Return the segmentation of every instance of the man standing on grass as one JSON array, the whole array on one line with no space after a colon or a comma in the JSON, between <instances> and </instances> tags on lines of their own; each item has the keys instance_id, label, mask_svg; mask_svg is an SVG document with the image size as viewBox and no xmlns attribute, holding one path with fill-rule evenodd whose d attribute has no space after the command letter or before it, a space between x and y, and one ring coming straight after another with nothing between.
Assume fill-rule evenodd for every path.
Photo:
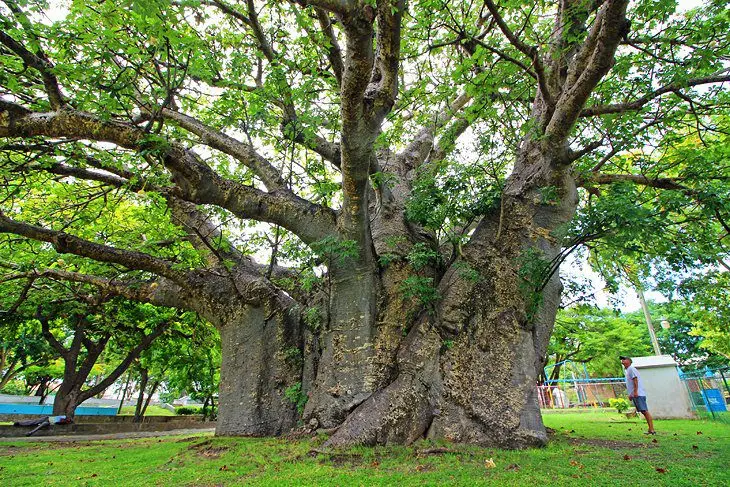
<instances>
[{"instance_id":1,"label":"man standing on grass","mask_svg":"<svg viewBox=\"0 0 730 487\"><path fill-rule=\"evenodd\" d=\"M637 369L632 364L632 359L627 356L620 356L621 362L625 370L625 374L628 396L635 406L637 411L643 414L647 422L649 430L644 434L652 435L656 434L653 423L653 419L647 407L646 396L642 381Z\"/></svg>"}]
</instances>

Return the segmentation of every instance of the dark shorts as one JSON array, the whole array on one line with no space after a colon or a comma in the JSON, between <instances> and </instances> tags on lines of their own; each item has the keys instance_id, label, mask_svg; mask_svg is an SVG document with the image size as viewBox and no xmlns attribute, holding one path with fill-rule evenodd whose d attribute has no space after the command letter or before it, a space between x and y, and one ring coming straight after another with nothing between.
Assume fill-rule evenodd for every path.
<instances>
[{"instance_id":1,"label":"dark shorts","mask_svg":"<svg viewBox=\"0 0 730 487\"><path fill-rule=\"evenodd\" d=\"M637 412L644 412L648 411L647 403L646 400L646 396L638 396L632 399L632 400L636 408Z\"/></svg>"}]
</instances>

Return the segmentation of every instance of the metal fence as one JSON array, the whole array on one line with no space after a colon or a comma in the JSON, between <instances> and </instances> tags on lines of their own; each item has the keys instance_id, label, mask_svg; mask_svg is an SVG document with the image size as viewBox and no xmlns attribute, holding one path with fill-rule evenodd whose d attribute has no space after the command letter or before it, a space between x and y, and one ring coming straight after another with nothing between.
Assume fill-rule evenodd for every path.
<instances>
[{"instance_id":1,"label":"metal fence","mask_svg":"<svg viewBox=\"0 0 730 487\"><path fill-rule=\"evenodd\" d=\"M549 381L542 385L537 386L538 397L541 409L562 409L576 407L609 407L609 399L627 396L624 378L602 378L600 379L585 379Z\"/></svg>"},{"instance_id":2,"label":"metal fence","mask_svg":"<svg viewBox=\"0 0 730 487\"><path fill-rule=\"evenodd\" d=\"M578 407L610 407L609 402L611 398L627 397L627 392L624 378L612 378L590 379L577 378L550 381L536 387L541 409L564 409ZM707 369L684 373L680 372L680 378L687 388L693 409L698 418L720 421L730 424L730 368L726 367L714 370Z\"/></svg>"},{"instance_id":3,"label":"metal fence","mask_svg":"<svg viewBox=\"0 0 730 487\"><path fill-rule=\"evenodd\" d=\"M679 376L686 386L689 394L693 409L699 418L721 421L730 424L730 414L728 406L730 402L730 368L726 367L715 370L706 369L689 373L684 373Z\"/></svg>"}]
</instances>

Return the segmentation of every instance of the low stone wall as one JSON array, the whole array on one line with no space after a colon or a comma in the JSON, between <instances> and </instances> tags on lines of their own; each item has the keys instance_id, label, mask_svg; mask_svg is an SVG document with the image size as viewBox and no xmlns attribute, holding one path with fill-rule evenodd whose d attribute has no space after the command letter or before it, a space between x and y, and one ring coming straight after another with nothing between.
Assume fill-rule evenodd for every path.
<instances>
[{"instance_id":1,"label":"low stone wall","mask_svg":"<svg viewBox=\"0 0 730 487\"><path fill-rule=\"evenodd\" d=\"M130 421L96 423L77 423L65 425L52 425L36 432L32 436L62 436L105 434L133 432L166 431L178 429L206 429L215 427L215 422L202 421L183 417L181 421L175 417L156 417L160 418L172 418L176 420L150 421L135 424ZM22 437L35 428L35 426L0 426L0 437Z\"/></svg>"},{"instance_id":2,"label":"low stone wall","mask_svg":"<svg viewBox=\"0 0 730 487\"><path fill-rule=\"evenodd\" d=\"M134 418L132 415L116 416L80 415L75 415L74 422L78 424L95 423L132 423ZM144 416L142 423L148 423L180 422L191 421L202 421L202 415L184 415L180 416ZM31 419L36 419L45 416L52 416L50 415L8 414L0 414L0 422L13 422Z\"/></svg>"}]
</instances>

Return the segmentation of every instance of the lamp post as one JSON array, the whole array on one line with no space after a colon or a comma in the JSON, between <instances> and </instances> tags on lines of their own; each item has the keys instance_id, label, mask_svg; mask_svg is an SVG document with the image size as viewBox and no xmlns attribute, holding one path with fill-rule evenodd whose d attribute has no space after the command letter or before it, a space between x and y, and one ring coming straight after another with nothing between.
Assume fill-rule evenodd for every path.
<instances>
[{"instance_id":1,"label":"lamp post","mask_svg":"<svg viewBox=\"0 0 730 487\"><path fill-rule=\"evenodd\" d=\"M650 337L652 345L654 350L654 354L658 356L662 354L657 339L652 322L648 307L643 294L641 287L637 284L636 290L649 332Z\"/></svg>"}]
</instances>

